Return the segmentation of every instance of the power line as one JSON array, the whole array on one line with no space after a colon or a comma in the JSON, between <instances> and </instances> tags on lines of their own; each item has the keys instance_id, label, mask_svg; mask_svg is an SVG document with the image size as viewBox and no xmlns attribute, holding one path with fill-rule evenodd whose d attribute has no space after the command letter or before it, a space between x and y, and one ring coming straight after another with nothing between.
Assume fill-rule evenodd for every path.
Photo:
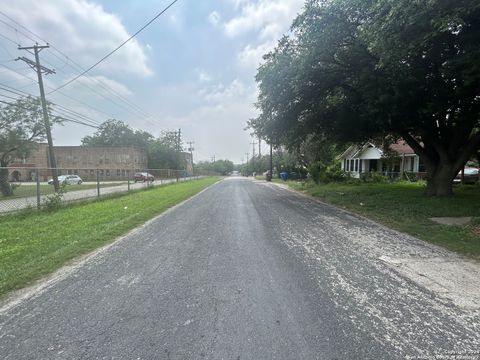
<instances>
[{"instance_id":1,"label":"power line","mask_svg":"<svg viewBox=\"0 0 480 360\"><path fill-rule=\"evenodd\" d=\"M47 94L50 94L66 86L75 81L82 76L97 66L117 51L136 36L163 14L179 0L175 0L171 3L153 18L148 22L141 28L126 40L94 64L78 75L72 79L50 92Z\"/></svg>"},{"instance_id":2,"label":"power line","mask_svg":"<svg viewBox=\"0 0 480 360\"><path fill-rule=\"evenodd\" d=\"M151 115L142 110L141 108L124 97L115 90L97 78L85 75L85 77L99 84L104 89L118 98L131 108L126 107L103 94L85 83L81 83L81 85L89 89L96 94L102 97L116 106L128 111L134 115L144 117L146 122L155 125L153 122L148 119ZM67 59L69 61L65 61L59 56L47 49L48 52L55 57L65 63L65 66L69 66L76 71L80 70L86 72L83 67L74 61L67 55L57 48L53 46L50 46L56 51ZM1 14L17 25L21 27L37 38L47 43L49 42L43 38L1 11L0 14ZM17 32L21 34L30 40L36 42L36 40L10 24L0 19L0 22L6 25ZM18 45L19 44L12 39L2 35L6 39L14 44ZM44 62L51 66L56 67L52 63L44 59ZM49 94L58 90L58 88L51 91L47 94ZM71 62L77 66L76 68L68 62ZM61 68L59 72L65 73Z\"/></svg>"},{"instance_id":3,"label":"power line","mask_svg":"<svg viewBox=\"0 0 480 360\"><path fill-rule=\"evenodd\" d=\"M67 116L76 116L81 118L85 121L87 121L92 124L98 126L101 124L97 121L83 114L77 112L59 104L54 103L50 102L54 106L60 108L60 110L67 114ZM37 96L29 93L22 90L16 89L7 85L0 83L0 89L23 97L26 96L37 97ZM18 98L8 97L14 100L18 100ZM52 110L60 111L56 109ZM7 96L0 94L1 95L7 97Z\"/></svg>"}]
</instances>

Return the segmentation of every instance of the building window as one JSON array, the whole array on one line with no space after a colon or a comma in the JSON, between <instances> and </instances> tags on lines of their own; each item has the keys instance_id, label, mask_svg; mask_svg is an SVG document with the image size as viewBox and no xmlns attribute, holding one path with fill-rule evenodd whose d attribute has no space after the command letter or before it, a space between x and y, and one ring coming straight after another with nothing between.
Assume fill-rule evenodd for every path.
<instances>
[{"instance_id":1,"label":"building window","mask_svg":"<svg viewBox=\"0 0 480 360\"><path fill-rule=\"evenodd\" d=\"M107 169L106 172L106 176L110 176L110 170Z\"/></svg>"},{"instance_id":2,"label":"building window","mask_svg":"<svg viewBox=\"0 0 480 360\"><path fill-rule=\"evenodd\" d=\"M74 172L75 175L78 175L79 172L78 169L75 169Z\"/></svg>"},{"instance_id":3,"label":"building window","mask_svg":"<svg viewBox=\"0 0 480 360\"><path fill-rule=\"evenodd\" d=\"M125 176L126 174L125 170L122 170L122 176Z\"/></svg>"},{"instance_id":4,"label":"building window","mask_svg":"<svg viewBox=\"0 0 480 360\"><path fill-rule=\"evenodd\" d=\"M359 160L359 172L362 173L362 172L363 168L362 170L363 164L363 160Z\"/></svg>"},{"instance_id":5,"label":"building window","mask_svg":"<svg viewBox=\"0 0 480 360\"><path fill-rule=\"evenodd\" d=\"M355 171L358 172L358 164L359 160L357 159L354 160L355 164Z\"/></svg>"},{"instance_id":6,"label":"building window","mask_svg":"<svg viewBox=\"0 0 480 360\"><path fill-rule=\"evenodd\" d=\"M354 171L354 160L352 159L350 159L350 171Z\"/></svg>"},{"instance_id":7,"label":"building window","mask_svg":"<svg viewBox=\"0 0 480 360\"><path fill-rule=\"evenodd\" d=\"M117 176L120 176L121 174L121 170L119 169L117 169Z\"/></svg>"},{"instance_id":8,"label":"building window","mask_svg":"<svg viewBox=\"0 0 480 360\"><path fill-rule=\"evenodd\" d=\"M415 158L413 157L411 158L410 159L410 171L413 172L414 172L414 168Z\"/></svg>"}]
</instances>

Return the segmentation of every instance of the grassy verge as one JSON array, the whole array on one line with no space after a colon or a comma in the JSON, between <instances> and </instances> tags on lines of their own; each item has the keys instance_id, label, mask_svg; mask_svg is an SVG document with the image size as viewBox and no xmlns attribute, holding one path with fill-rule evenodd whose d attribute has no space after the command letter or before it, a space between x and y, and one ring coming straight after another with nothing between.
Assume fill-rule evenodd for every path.
<instances>
[{"instance_id":1,"label":"grassy verge","mask_svg":"<svg viewBox=\"0 0 480 360\"><path fill-rule=\"evenodd\" d=\"M112 198L82 204L70 205L55 212L33 212L0 217L0 227L2 231L0 235L0 297L10 291L21 288L62 266L65 262L110 242L118 237L171 207L192 196L218 180L217 176L197 180L151 188Z\"/></svg>"},{"instance_id":2,"label":"grassy verge","mask_svg":"<svg viewBox=\"0 0 480 360\"><path fill-rule=\"evenodd\" d=\"M37 190L36 185L27 185L22 184L14 189L14 195L5 197L0 192L0 201L10 199L16 198L36 196L36 192ZM65 191L70 192L79 191L81 190L96 189L98 185L90 183L83 183L80 185L66 185ZM41 195L48 195L54 193L54 189L53 185L40 184L40 191ZM113 183L100 183L100 188L124 185L128 182L115 182Z\"/></svg>"},{"instance_id":3,"label":"grassy verge","mask_svg":"<svg viewBox=\"0 0 480 360\"><path fill-rule=\"evenodd\" d=\"M434 198L425 196L425 185L421 183L409 183L405 182L381 184L332 184L318 185L307 183L288 181L288 185L293 188L332 204L355 212L380 222L392 228L465 255L480 259L480 186L455 186L455 196L448 198ZM473 217L472 223L464 226L451 226L437 224L428 219L432 217L465 217L469 216Z\"/></svg>"}]
</instances>

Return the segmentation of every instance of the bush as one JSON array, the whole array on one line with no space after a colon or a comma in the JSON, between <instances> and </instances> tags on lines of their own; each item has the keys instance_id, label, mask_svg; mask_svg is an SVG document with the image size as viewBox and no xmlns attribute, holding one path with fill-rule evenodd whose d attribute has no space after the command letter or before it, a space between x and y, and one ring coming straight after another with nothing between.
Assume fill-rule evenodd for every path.
<instances>
[{"instance_id":1,"label":"bush","mask_svg":"<svg viewBox=\"0 0 480 360\"><path fill-rule=\"evenodd\" d=\"M342 170L339 161L329 165L325 165L320 162L314 162L309 168L309 172L312 179L315 183L344 182L348 178L347 174Z\"/></svg>"},{"instance_id":2,"label":"bush","mask_svg":"<svg viewBox=\"0 0 480 360\"><path fill-rule=\"evenodd\" d=\"M389 179L380 173L378 172L369 172L365 173L361 173L360 178L363 182L368 183L385 183L389 182Z\"/></svg>"},{"instance_id":3,"label":"bush","mask_svg":"<svg viewBox=\"0 0 480 360\"><path fill-rule=\"evenodd\" d=\"M66 191L66 187L65 183L60 186L59 191L53 194L46 196L43 202L43 208L48 211L53 211L57 210L63 206L63 198L64 194Z\"/></svg>"}]
</instances>

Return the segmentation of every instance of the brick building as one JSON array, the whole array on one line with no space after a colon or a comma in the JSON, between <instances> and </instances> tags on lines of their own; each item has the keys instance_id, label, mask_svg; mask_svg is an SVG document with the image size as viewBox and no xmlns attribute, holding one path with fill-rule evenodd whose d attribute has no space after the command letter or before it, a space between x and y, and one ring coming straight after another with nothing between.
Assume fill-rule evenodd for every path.
<instances>
[{"instance_id":1,"label":"brick building","mask_svg":"<svg viewBox=\"0 0 480 360\"><path fill-rule=\"evenodd\" d=\"M58 172L59 175L72 174L79 175L84 181L95 180L97 176L97 169L101 179L120 180L133 177L134 171L141 171L147 169L147 155L144 149L133 147L94 147L72 146L55 146L54 149ZM35 168L39 169L39 173L41 181L45 181L51 177L50 165L48 158L48 145L41 143L33 150L29 156L14 163L9 166L12 170L10 176L12 180L19 180L28 181L35 178Z\"/></svg>"},{"instance_id":2,"label":"brick building","mask_svg":"<svg viewBox=\"0 0 480 360\"><path fill-rule=\"evenodd\" d=\"M68 175L73 174L78 175L85 181L96 181L98 169L98 176L103 180L119 180L132 179L135 172L148 169L147 153L144 149L135 147L94 147L72 146L54 146L55 157L58 171L58 175ZM35 173L38 168L40 181L46 181L52 177L51 168L48 158L48 144L39 143L29 156L10 165L10 181L31 181L35 179ZM183 171L181 176L187 176L192 175L193 171L192 155L187 152L180 152L180 167ZM156 177L175 177L174 172L170 171L152 171Z\"/></svg>"}]
</instances>

